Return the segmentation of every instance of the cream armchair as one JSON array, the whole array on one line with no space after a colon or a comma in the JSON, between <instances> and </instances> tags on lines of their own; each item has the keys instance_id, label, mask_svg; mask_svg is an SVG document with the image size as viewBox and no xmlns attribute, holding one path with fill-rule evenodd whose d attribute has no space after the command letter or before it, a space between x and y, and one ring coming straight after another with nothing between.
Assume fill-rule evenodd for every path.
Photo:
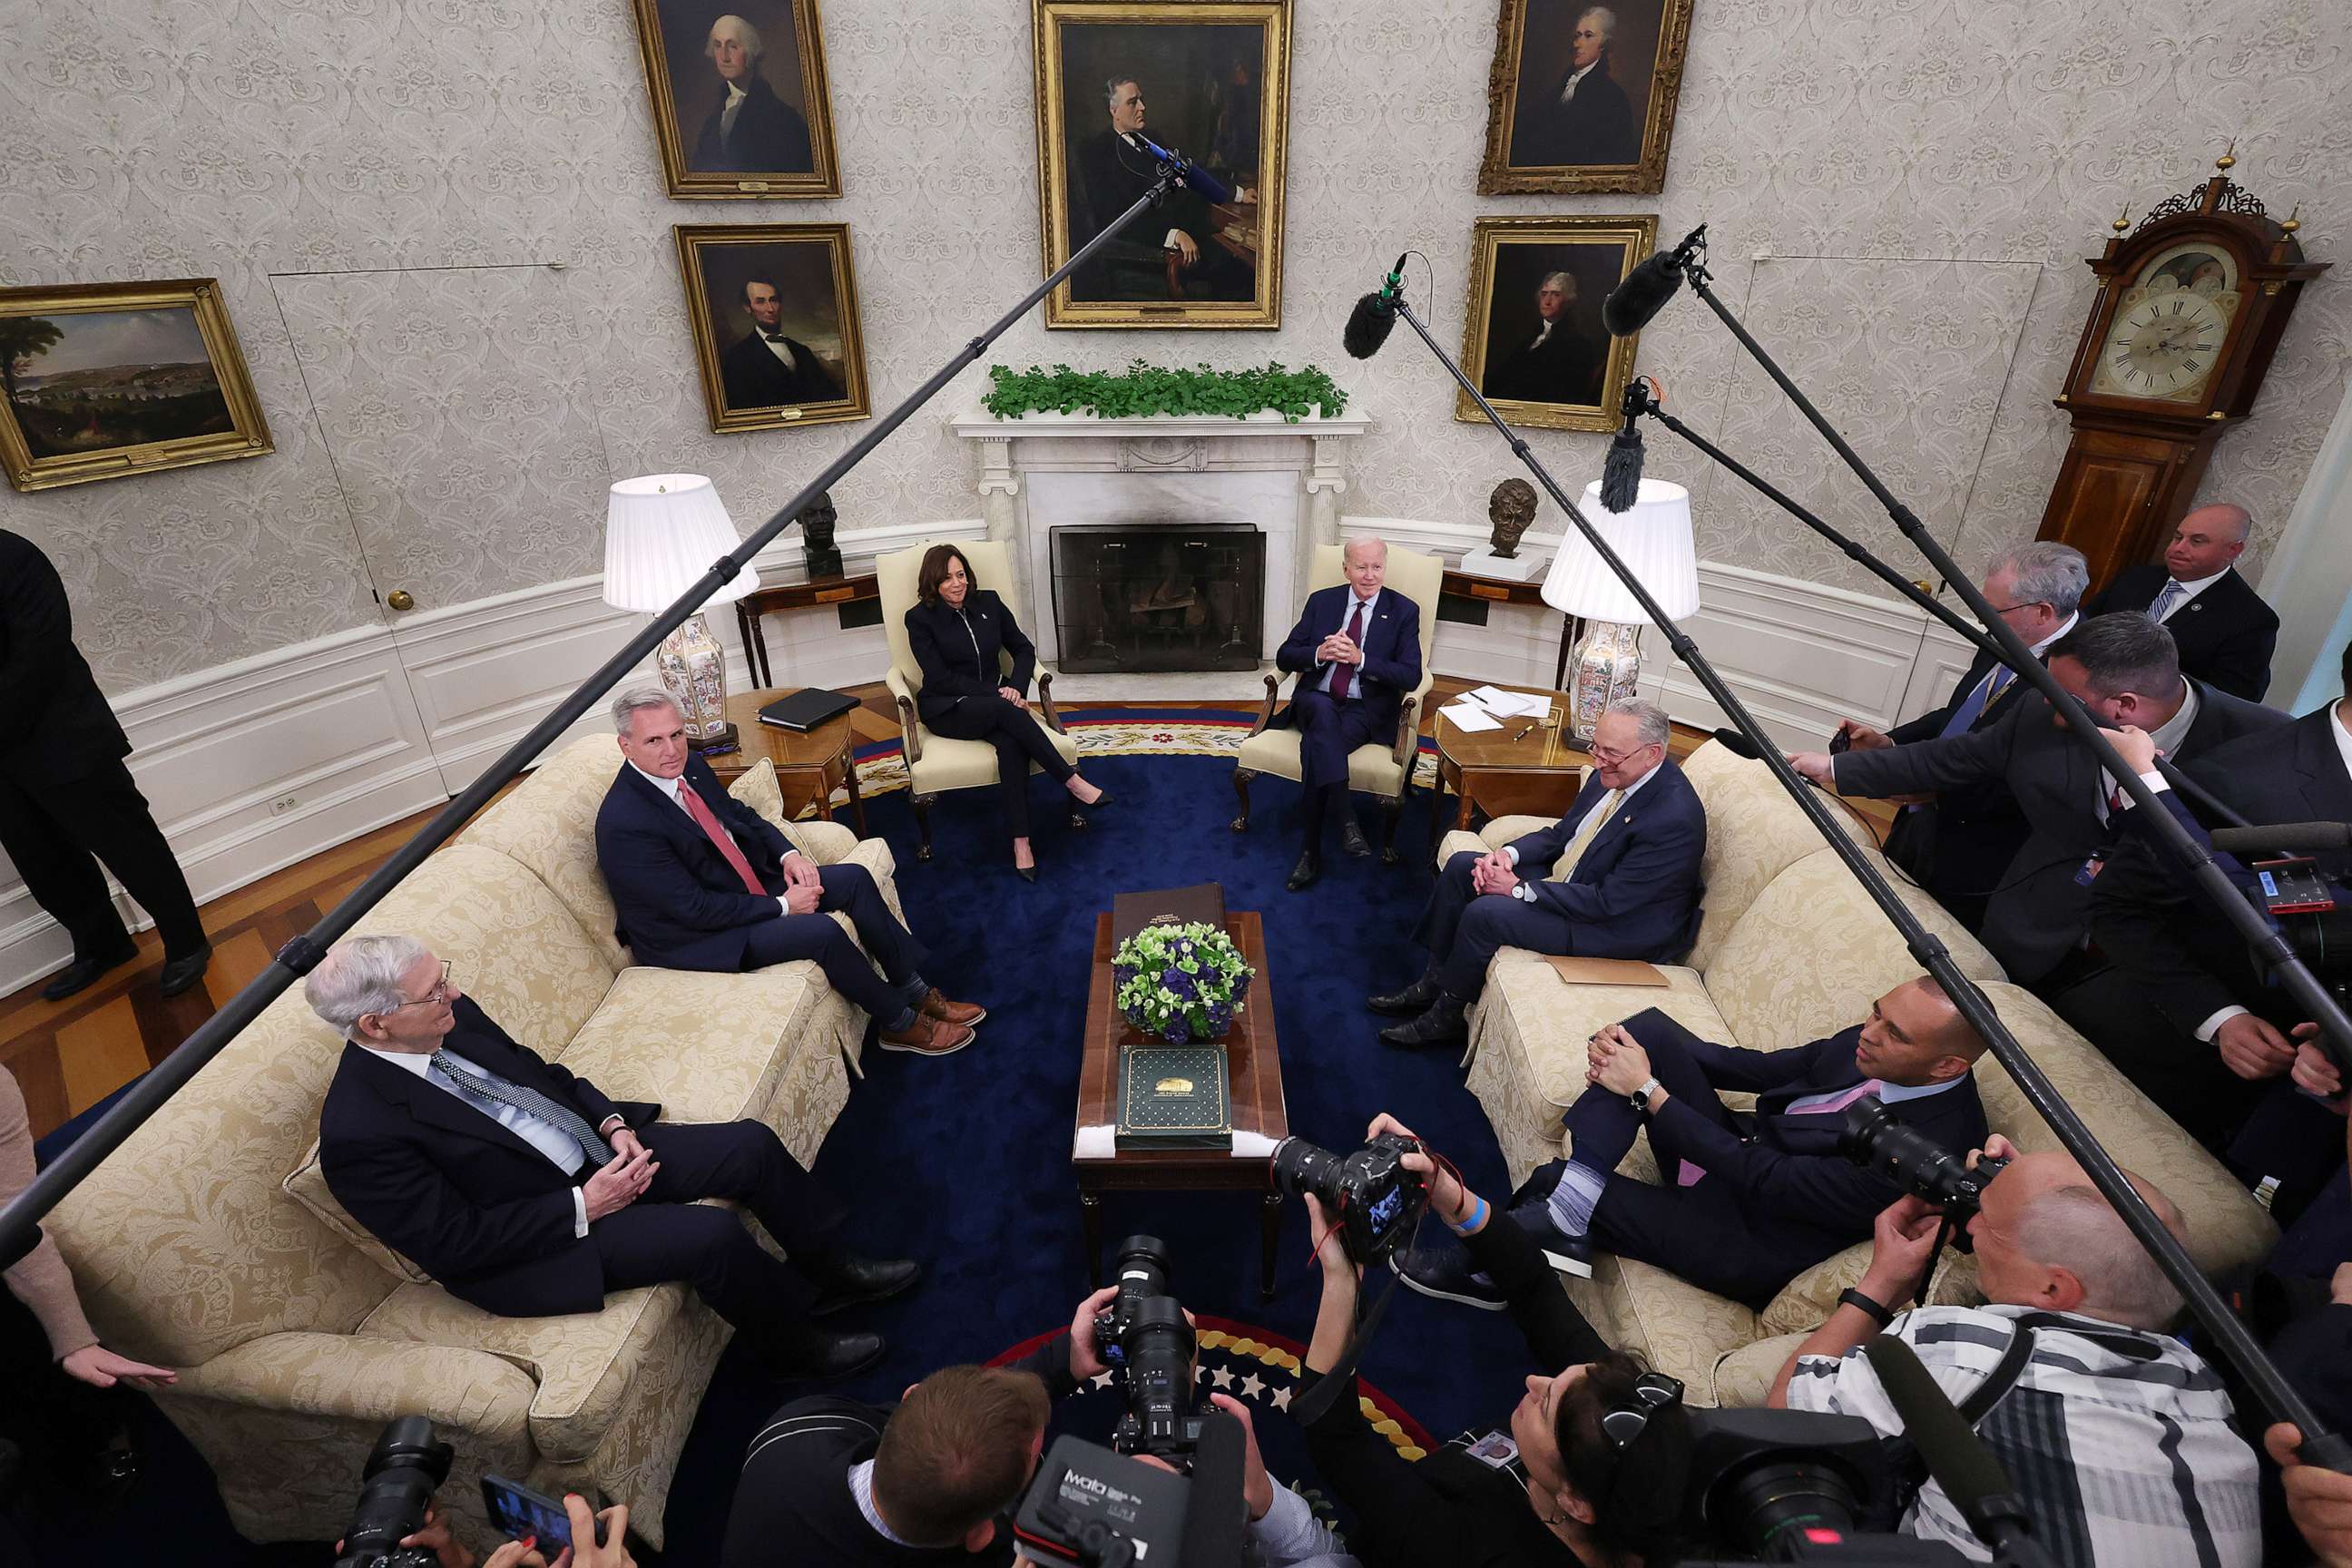
<instances>
[{"instance_id":1,"label":"cream armchair","mask_svg":"<svg viewBox=\"0 0 2352 1568\"><path fill-rule=\"evenodd\" d=\"M1394 831L1415 763L1422 706L1433 681L1431 668L1438 599L1444 566L1441 557L1391 547L1384 587L1412 600L1420 609L1421 681L1402 699L1397 733L1388 743L1367 742L1349 755L1349 789L1379 796L1383 813L1382 859L1395 863ZM1266 674L1265 710L1239 751L1234 777L1240 810L1231 825L1234 833L1247 831L1251 808L1247 786L1253 778L1268 773L1297 783L1302 777L1300 738L1295 727L1273 728L1284 673ZM1307 592L1343 584L1342 545L1317 546Z\"/></svg>"},{"instance_id":2,"label":"cream armchair","mask_svg":"<svg viewBox=\"0 0 2352 1568\"><path fill-rule=\"evenodd\" d=\"M920 722L916 704L923 676L913 656L905 623L906 612L918 602L920 563L935 540L877 557L877 591L892 662L886 679L901 726L903 752L910 779L912 805L919 833L919 858L928 860L933 854L927 807L940 794L997 784L999 773L995 749L985 742L937 736ZM1003 541L955 541L978 584L997 594L1034 642L1035 629L1028 624ZM1041 668L1036 676L1037 710L1055 748L1066 762L1076 763L1077 748L1066 733L1051 697L1051 674ZM1083 830L1087 821L1073 803L1066 812L1071 827ZM1003 668L1011 668L1011 656L1002 655Z\"/></svg>"}]
</instances>

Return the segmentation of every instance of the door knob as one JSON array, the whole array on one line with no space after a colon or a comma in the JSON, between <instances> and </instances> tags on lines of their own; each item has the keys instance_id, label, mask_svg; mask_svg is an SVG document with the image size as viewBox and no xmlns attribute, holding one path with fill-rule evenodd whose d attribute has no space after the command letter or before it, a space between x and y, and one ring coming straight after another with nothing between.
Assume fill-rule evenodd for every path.
<instances>
[{"instance_id":1,"label":"door knob","mask_svg":"<svg viewBox=\"0 0 2352 1568\"><path fill-rule=\"evenodd\" d=\"M405 612L414 608L415 603L413 596L404 589L396 589L388 595L387 602L390 608L396 612Z\"/></svg>"}]
</instances>

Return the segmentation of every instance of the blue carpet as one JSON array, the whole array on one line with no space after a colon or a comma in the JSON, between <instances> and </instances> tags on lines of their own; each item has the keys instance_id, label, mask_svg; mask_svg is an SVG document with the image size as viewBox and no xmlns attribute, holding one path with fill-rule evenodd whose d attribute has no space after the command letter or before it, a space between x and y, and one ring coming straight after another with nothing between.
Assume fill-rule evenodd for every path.
<instances>
[{"instance_id":1,"label":"blue carpet","mask_svg":"<svg viewBox=\"0 0 2352 1568\"><path fill-rule=\"evenodd\" d=\"M852 1242L871 1254L917 1257L929 1271L919 1291L852 1319L888 1336L887 1360L844 1392L883 1400L940 1364L985 1359L1062 1323L1091 1288L1069 1160L1081 1031L1096 916L1118 890L1222 882L1229 908L1262 912L1270 970L1252 996L1274 1002L1292 1131L1339 1151L1354 1146L1373 1113L1389 1110L1429 1139L1490 1197L1506 1192L1500 1150L1449 1052L1411 1053L1382 1046L1362 998L1420 973L1425 957L1407 935L1431 884L1427 797L1406 807L1393 868L1327 850L1323 881L1301 895L1282 887L1297 851L1297 788L1275 779L1258 781L1253 830L1233 834L1232 763L1212 757L1090 758L1087 774L1118 797L1084 833L1063 828L1051 785L1033 778L1041 884L1014 879L990 791L947 797L931 807L936 858L919 863L912 813L903 791L869 802L869 830L891 842L910 926L932 952L926 973L951 995L981 1001L990 1011L971 1048L941 1059L869 1050L866 1073L820 1152L815 1173L852 1206ZM1260 1302L1255 1196L1114 1193L1106 1198L1106 1243L1139 1230L1161 1237L1174 1254L1171 1290L1190 1308L1303 1342L1310 1333L1318 1291L1302 1205L1286 1203L1275 1299ZM1507 1412L1530 1367L1508 1320L1398 1293L1365 1375L1440 1438ZM683 1454L670 1499L667 1561L715 1562L743 1447L774 1405L799 1391L758 1379L730 1352L716 1374ZM149 1482L181 1521L196 1512L196 1541L175 1524L175 1551L202 1563L249 1561L205 1490L201 1462L166 1429L152 1434ZM1295 1475L1301 1452L1284 1417L1260 1421L1276 1472ZM1108 1395L1088 1395L1078 1426L1107 1422ZM1377 844L1378 811L1360 800L1364 826ZM144 1497L130 1514L154 1517Z\"/></svg>"}]
</instances>

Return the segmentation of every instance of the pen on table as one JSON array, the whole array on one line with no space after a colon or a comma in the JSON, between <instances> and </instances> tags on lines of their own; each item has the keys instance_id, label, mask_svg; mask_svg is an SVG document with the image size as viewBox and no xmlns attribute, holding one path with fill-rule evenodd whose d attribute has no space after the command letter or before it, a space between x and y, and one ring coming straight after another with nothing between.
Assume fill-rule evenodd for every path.
<instances>
[{"instance_id":1,"label":"pen on table","mask_svg":"<svg viewBox=\"0 0 2352 1568\"><path fill-rule=\"evenodd\" d=\"M1523 740L1539 727L1539 721L1531 721L1512 737L1514 742Z\"/></svg>"}]
</instances>

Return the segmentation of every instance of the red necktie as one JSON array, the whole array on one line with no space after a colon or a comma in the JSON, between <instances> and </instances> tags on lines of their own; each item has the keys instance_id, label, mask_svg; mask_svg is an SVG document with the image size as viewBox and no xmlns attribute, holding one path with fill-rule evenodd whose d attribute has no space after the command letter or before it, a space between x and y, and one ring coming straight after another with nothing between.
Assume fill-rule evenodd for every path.
<instances>
[{"instance_id":1,"label":"red necktie","mask_svg":"<svg viewBox=\"0 0 2352 1568\"><path fill-rule=\"evenodd\" d=\"M757 877L741 849L691 784L681 779L679 783L680 796L688 814L701 828L741 879L748 891L757 896L771 896Z\"/></svg>"},{"instance_id":2,"label":"red necktie","mask_svg":"<svg viewBox=\"0 0 2352 1568\"><path fill-rule=\"evenodd\" d=\"M1328 692L1335 701L1347 700L1352 682L1353 665L1342 663L1335 668ZM1362 646L1362 624L1364 602L1357 599L1347 630L1349 640L1360 649Z\"/></svg>"}]
</instances>

